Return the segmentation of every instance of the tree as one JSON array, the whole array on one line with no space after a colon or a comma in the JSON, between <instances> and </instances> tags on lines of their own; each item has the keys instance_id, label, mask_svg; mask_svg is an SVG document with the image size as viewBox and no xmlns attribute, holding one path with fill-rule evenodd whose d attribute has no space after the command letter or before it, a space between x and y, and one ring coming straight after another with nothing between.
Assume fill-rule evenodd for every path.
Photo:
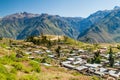
<instances>
[{"instance_id":1,"label":"tree","mask_svg":"<svg viewBox=\"0 0 120 80\"><path fill-rule=\"evenodd\" d=\"M93 43L94 49L95 49L99 48L99 44L95 43L94 45Z\"/></svg>"},{"instance_id":2,"label":"tree","mask_svg":"<svg viewBox=\"0 0 120 80\"><path fill-rule=\"evenodd\" d=\"M101 62L100 57L100 51L98 51L94 53L94 58L92 58L91 63L98 63L99 64Z\"/></svg>"},{"instance_id":3,"label":"tree","mask_svg":"<svg viewBox=\"0 0 120 80\"><path fill-rule=\"evenodd\" d=\"M40 34L42 37L44 35L42 31Z\"/></svg>"},{"instance_id":4,"label":"tree","mask_svg":"<svg viewBox=\"0 0 120 80\"><path fill-rule=\"evenodd\" d=\"M16 53L17 53L16 56L18 58L23 58L24 55L25 57L25 55L21 50L17 50Z\"/></svg>"},{"instance_id":5,"label":"tree","mask_svg":"<svg viewBox=\"0 0 120 80\"><path fill-rule=\"evenodd\" d=\"M57 54L58 59L60 57L60 53L61 47L59 45L58 48L55 50Z\"/></svg>"},{"instance_id":6,"label":"tree","mask_svg":"<svg viewBox=\"0 0 120 80\"><path fill-rule=\"evenodd\" d=\"M34 36L28 36L25 41L28 42L33 42L34 38Z\"/></svg>"},{"instance_id":7,"label":"tree","mask_svg":"<svg viewBox=\"0 0 120 80\"><path fill-rule=\"evenodd\" d=\"M68 39L68 37L66 36L64 36L64 41L65 43Z\"/></svg>"},{"instance_id":8,"label":"tree","mask_svg":"<svg viewBox=\"0 0 120 80\"><path fill-rule=\"evenodd\" d=\"M58 42L62 42L61 41L59 37L58 35Z\"/></svg>"},{"instance_id":9,"label":"tree","mask_svg":"<svg viewBox=\"0 0 120 80\"><path fill-rule=\"evenodd\" d=\"M0 40L4 39L2 38L4 37L0 37Z\"/></svg>"},{"instance_id":10,"label":"tree","mask_svg":"<svg viewBox=\"0 0 120 80\"><path fill-rule=\"evenodd\" d=\"M114 65L114 60L112 48L110 47L109 55L109 59L108 57L110 67L113 67Z\"/></svg>"},{"instance_id":11,"label":"tree","mask_svg":"<svg viewBox=\"0 0 120 80\"><path fill-rule=\"evenodd\" d=\"M53 45L52 44L49 38L47 45L49 48Z\"/></svg>"},{"instance_id":12,"label":"tree","mask_svg":"<svg viewBox=\"0 0 120 80\"><path fill-rule=\"evenodd\" d=\"M91 43L91 41L92 43L91 38L87 37L85 37L86 41L85 39L86 42Z\"/></svg>"},{"instance_id":13,"label":"tree","mask_svg":"<svg viewBox=\"0 0 120 80\"><path fill-rule=\"evenodd\" d=\"M45 44L45 43L49 42L48 41L46 36L41 36L42 40L41 38L41 43Z\"/></svg>"},{"instance_id":14,"label":"tree","mask_svg":"<svg viewBox=\"0 0 120 80\"><path fill-rule=\"evenodd\" d=\"M120 49L120 45L117 45L117 49Z\"/></svg>"}]
</instances>

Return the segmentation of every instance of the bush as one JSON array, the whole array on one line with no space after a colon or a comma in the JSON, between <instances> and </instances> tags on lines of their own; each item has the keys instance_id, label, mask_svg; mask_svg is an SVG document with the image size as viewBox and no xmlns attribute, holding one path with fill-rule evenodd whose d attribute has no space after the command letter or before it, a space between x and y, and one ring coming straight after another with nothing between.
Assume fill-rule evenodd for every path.
<instances>
[{"instance_id":1,"label":"bush","mask_svg":"<svg viewBox=\"0 0 120 80\"><path fill-rule=\"evenodd\" d=\"M4 57L0 58L0 63L2 64L6 64L4 65L8 64L12 64L15 60L16 59L14 54L10 54L12 55L7 56L9 55L3 56Z\"/></svg>"},{"instance_id":2,"label":"bush","mask_svg":"<svg viewBox=\"0 0 120 80\"><path fill-rule=\"evenodd\" d=\"M6 76L4 74L0 73L0 80L6 80Z\"/></svg>"},{"instance_id":3,"label":"bush","mask_svg":"<svg viewBox=\"0 0 120 80\"><path fill-rule=\"evenodd\" d=\"M53 62L51 58L49 57L43 57L45 58L41 59L41 63L49 63L49 64Z\"/></svg>"},{"instance_id":4,"label":"bush","mask_svg":"<svg viewBox=\"0 0 120 80\"><path fill-rule=\"evenodd\" d=\"M7 65L5 64L11 64L13 61L11 59L3 57L3 58L0 59L0 63L3 64Z\"/></svg>"},{"instance_id":5,"label":"bush","mask_svg":"<svg viewBox=\"0 0 120 80\"><path fill-rule=\"evenodd\" d=\"M20 63L15 62L11 65L17 70L22 70L23 69L23 65Z\"/></svg>"},{"instance_id":6,"label":"bush","mask_svg":"<svg viewBox=\"0 0 120 80\"><path fill-rule=\"evenodd\" d=\"M21 50L17 50L16 53L17 53L16 56L18 58L23 58L26 54Z\"/></svg>"},{"instance_id":7,"label":"bush","mask_svg":"<svg viewBox=\"0 0 120 80\"><path fill-rule=\"evenodd\" d=\"M16 55L14 53L8 56L5 57L7 57L13 61L17 60L16 59Z\"/></svg>"},{"instance_id":8,"label":"bush","mask_svg":"<svg viewBox=\"0 0 120 80\"><path fill-rule=\"evenodd\" d=\"M5 75L7 76L7 79L5 80L16 80L16 76L15 75L10 73L10 74Z\"/></svg>"},{"instance_id":9,"label":"bush","mask_svg":"<svg viewBox=\"0 0 120 80\"><path fill-rule=\"evenodd\" d=\"M24 58L17 58L16 61L17 62L29 61L30 60L26 57L22 57Z\"/></svg>"},{"instance_id":10,"label":"bush","mask_svg":"<svg viewBox=\"0 0 120 80\"><path fill-rule=\"evenodd\" d=\"M6 68L1 64L0 65L0 73L7 74L8 72Z\"/></svg>"},{"instance_id":11,"label":"bush","mask_svg":"<svg viewBox=\"0 0 120 80\"><path fill-rule=\"evenodd\" d=\"M0 37L0 40L4 39L2 38L4 37Z\"/></svg>"},{"instance_id":12,"label":"bush","mask_svg":"<svg viewBox=\"0 0 120 80\"><path fill-rule=\"evenodd\" d=\"M39 73L41 71L40 66L40 64L39 63L35 61L31 61L30 64L32 67L34 72L35 71Z\"/></svg>"},{"instance_id":13,"label":"bush","mask_svg":"<svg viewBox=\"0 0 120 80\"><path fill-rule=\"evenodd\" d=\"M80 76L83 75L78 72L73 72L72 75L76 76Z\"/></svg>"},{"instance_id":14,"label":"bush","mask_svg":"<svg viewBox=\"0 0 120 80\"><path fill-rule=\"evenodd\" d=\"M0 80L16 80L16 79L15 75L11 74L6 74L0 73Z\"/></svg>"},{"instance_id":15,"label":"bush","mask_svg":"<svg viewBox=\"0 0 120 80\"><path fill-rule=\"evenodd\" d=\"M6 48L8 46L5 44L0 44L0 45L2 48Z\"/></svg>"},{"instance_id":16,"label":"bush","mask_svg":"<svg viewBox=\"0 0 120 80\"><path fill-rule=\"evenodd\" d=\"M6 68L1 64L0 65L0 80L16 80L15 74L14 76L13 74L8 72Z\"/></svg>"},{"instance_id":17,"label":"bush","mask_svg":"<svg viewBox=\"0 0 120 80\"><path fill-rule=\"evenodd\" d=\"M24 73L30 73L32 71L31 68L26 67L28 68L24 67L23 70Z\"/></svg>"},{"instance_id":18,"label":"bush","mask_svg":"<svg viewBox=\"0 0 120 80\"><path fill-rule=\"evenodd\" d=\"M98 77L94 76L93 75L92 80L100 80Z\"/></svg>"},{"instance_id":19,"label":"bush","mask_svg":"<svg viewBox=\"0 0 120 80\"><path fill-rule=\"evenodd\" d=\"M10 72L11 73L12 73L16 74L17 72L18 71L14 68L12 68Z\"/></svg>"}]
</instances>

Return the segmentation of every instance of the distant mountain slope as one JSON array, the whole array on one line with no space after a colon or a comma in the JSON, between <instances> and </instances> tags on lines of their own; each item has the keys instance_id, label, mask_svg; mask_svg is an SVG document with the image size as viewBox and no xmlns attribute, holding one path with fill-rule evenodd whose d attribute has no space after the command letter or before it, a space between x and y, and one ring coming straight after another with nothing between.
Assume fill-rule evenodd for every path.
<instances>
[{"instance_id":1,"label":"distant mountain slope","mask_svg":"<svg viewBox=\"0 0 120 80\"><path fill-rule=\"evenodd\" d=\"M82 20L79 24L80 28L79 26L79 31L81 32L85 32L83 31L89 28L94 24L98 22L100 21L98 20L100 20L106 16L112 11L109 10L105 10L101 11L98 11L92 14L86 18Z\"/></svg>"},{"instance_id":2,"label":"distant mountain slope","mask_svg":"<svg viewBox=\"0 0 120 80\"><path fill-rule=\"evenodd\" d=\"M1 37L14 38L16 39L16 37L20 32L23 28L24 30L24 20L20 20L16 19L18 20L11 20L13 21L9 20L4 20L0 21L0 35Z\"/></svg>"},{"instance_id":3,"label":"distant mountain slope","mask_svg":"<svg viewBox=\"0 0 120 80\"><path fill-rule=\"evenodd\" d=\"M81 18L69 18L61 17L56 15L40 14L42 15L37 14L33 14L25 12L23 13L18 13L7 16L3 18L2 19L0 22L0 36L5 37L13 38L18 39L23 39L27 37L27 36L36 35L40 35L40 33L48 34L61 35L66 35L72 38L77 38L77 37L79 34L79 30L76 28L79 27L77 23L78 22L79 22L83 19Z\"/></svg>"},{"instance_id":4,"label":"distant mountain slope","mask_svg":"<svg viewBox=\"0 0 120 80\"><path fill-rule=\"evenodd\" d=\"M42 32L44 32L44 34L49 34L62 35L66 35L72 38L76 39L80 33L87 29L92 25L104 17L110 13L111 12L106 10L104 11L99 11L91 15L87 18L83 19L85 18L77 17L61 17L56 15L56 16L49 15L47 14L43 14L38 17L36 17L29 19L24 22L28 23L25 25L27 25L25 29L17 36L17 39L23 39L28 36L31 35L38 35ZM30 23L31 23L32 21L32 24L27 24Z\"/></svg>"},{"instance_id":5,"label":"distant mountain slope","mask_svg":"<svg viewBox=\"0 0 120 80\"><path fill-rule=\"evenodd\" d=\"M78 39L82 41L86 42L87 39L88 41L88 39L92 41L93 42L120 42L120 8L119 7L115 7L109 14L95 24L91 26L92 27L88 29L79 35Z\"/></svg>"},{"instance_id":6,"label":"distant mountain slope","mask_svg":"<svg viewBox=\"0 0 120 80\"><path fill-rule=\"evenodd\" d=\"M23 12L25 13L17 13L10 15L7 16L1 19L0 24L0 36L3 37L12 38L16 39L16 37L25 27L24 21L27 19L34 17L40 16L38 14L34 14Z\"/></svg>"}]
</instances>

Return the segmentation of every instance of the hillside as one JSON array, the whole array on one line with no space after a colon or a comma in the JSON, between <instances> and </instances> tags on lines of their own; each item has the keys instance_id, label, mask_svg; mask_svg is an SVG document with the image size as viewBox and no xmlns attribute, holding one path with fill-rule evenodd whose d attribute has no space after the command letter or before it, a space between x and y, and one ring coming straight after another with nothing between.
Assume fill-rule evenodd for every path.
<instances>
[{"instance_id":1,"label":"hillside","mask_svg":"<svg viewBox=\"0 0 120 80\"><path fill-rule=\"evenodd\" d=\"M80 22L79 23L80 28L79 26L79 28L80 34L86 30L86 29L91 28L91 26L95 24L105 17L106 16L112 11L110 10L102 10L104 11L100 10L96 12L91 14L91 15L86 18L85 18Z\"/></svg>"},{"instance_id":2,"label":"hillside","mask_svg":"<svg viewBox=\"0 0 120 80\"><path fill-rule=\"evenodd\" d=\"M92 27L88 29L79 35L79 37L78 37L80 41L82 41L86 42L87 40L85 39L89 38L89 42L91 40L93 42L97 42L95 43L100 42L104 43L108 42L106 43L111 42L120 42L120 35L119 37L120 33L119 34L120 30L120 8L115 9L117 8L114 9L106 16L95 24L91 26Z\"/></svg>"},{"instance_id":3,"label":"hillside","mask_svg":"<svg viewBox=\"0 0 120 80\"><path fill-rule=\"evenodd\" d=\"M78 22L79 22L83 19L81 18L69 18L61 17L56 15L40 14L42 15L36 14L34 14L25 12L23 13L16 13L2 18L2 20L0 22L0 36L3 37L18 39L24 39L29 36L36 35L40 35L42 33L47 34L62 35L66 35L70 37L75 38L78 36L79 32L77 28L79 27L77 23Z\"/></svg>"},{"instance_id":4,"label":"hillside","mask_svg":"<svg viewBox=\"0 0 120 80\"><path fill-rule=\"evenodd\" d=\"M0 39L0 70L1 68L0 75L0 80L34 80L84 80L82 79L89 80L93 80L97 78L98 79L97 77L93 76L87 76L79 73L79 72L61 67L60 66L58 62L59 62L59 59L54 59L49 57L48 55L56 55L54 51L56 47L56 45L51 48L47 48L46 46L36 45L29 42L26 42L21 40L17 41L19 40L5 39L4 37L1 41ZM70 47L70 45L68 44L62 44L61 47L66 53L66 47L64 50L65 45ZM47 35L47 37L51 39L55 38L55 36L53 36ZM38 54L38 51L43 52L43 54ZM48 50L52 51L52 54L51 53L46 51ZM63 39L62 35L61 38L59 35L60 39ZM33 54L27 54L31 52ZM46 63L48 65L46 65L42 63Z\"/></svg>"}]
</instances>

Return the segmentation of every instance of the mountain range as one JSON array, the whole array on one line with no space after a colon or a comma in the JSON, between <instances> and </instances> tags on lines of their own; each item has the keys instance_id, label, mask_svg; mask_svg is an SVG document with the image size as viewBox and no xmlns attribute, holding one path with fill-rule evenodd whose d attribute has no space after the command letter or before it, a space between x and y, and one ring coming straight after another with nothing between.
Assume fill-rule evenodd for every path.
<instances>
[{"instance_id":1,"label":"mountain range","mask_svg":"<svg viewBox=\"0 0 120 80\"><path fill-rule=\"evenodd\" d=\"M78 18L66 17L68 18L64 17L61 17L57 15L52 15L44 14L38 15L40 14L35 14L24 12L22 13L16 13L5 17L0 20L0 35L1 37L5 37L17 39L24 39L29 36L33 36L40 35L42 33L47 34L62 35L66 35L73 38L77 38L78 34L79 36L79 31L77 30L78 24L83 18L79 17Z\"/></svg>"},{"instance_id":2,"label":"mountain range","mask_svg":"<svg viewBox=\"0 0 120 80\"><path fill-rule=\"evenodd\" d=\"M87 42L85 41L92 42L96 42L96 43L100 42L104 43L115 42L120 42L120 7L118 7L116 6L113 10L107 11L109 12L105 17L101 19L96 23L92 25L91 26L91 27L87 29L78 36L78 39L81 41Z\"/></svg>"},{"instance_id":3,"label":"mountain range","mask_svg":"<svg viewBox=\"0 0 120 80\"><path fill-rule=\"evenodd\" d=\"M17 13L10 15L4 17L0 19L0 37L4 37L18 39L24 39L28 37L29 36L33 36L40 35L41 33L45 34L60 35L65 35L75 39L77 39L84 42L97 42L95 43L102 42L120 42L120 7L116 6L114 9L110 10L108 10L98 11L92 14L86 18L78 17L62 17L58 15L40 14L34 14L25 12L21 13Z\"/></svg>"}]
</instances>

